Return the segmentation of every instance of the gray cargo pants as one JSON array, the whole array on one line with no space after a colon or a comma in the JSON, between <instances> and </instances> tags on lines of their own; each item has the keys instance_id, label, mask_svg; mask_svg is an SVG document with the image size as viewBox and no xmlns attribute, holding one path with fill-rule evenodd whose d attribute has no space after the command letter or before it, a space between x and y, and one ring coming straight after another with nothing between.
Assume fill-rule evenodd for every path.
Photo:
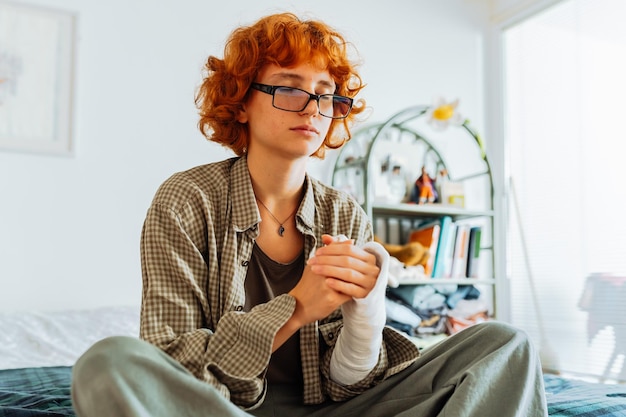
<instances>
[{"instance_id":1,"label":"gray cargo pants","mask_svg":"<svg viewBox=\"0 0 626 417\"><path fill-rule=\"evenodd\" d=\"M425 351L415 364L351 400L340 402L328 401L320 405L308 406L302 404L300 391L288 386L271 386L264 402L260 407L247 413L228 401L211 386L198 380L178 363L152 345L135 338L125 337L113 337L97 343L80 358L74 367L72 393L74 407L79 417L213 417L255 416L260 417L383 417L390 416L432 417L436 416L459 417L547 417L547 411L542 374L538 356L525 333L503 323L487 322L470 327Z\"/></svg>"}]
</instances>

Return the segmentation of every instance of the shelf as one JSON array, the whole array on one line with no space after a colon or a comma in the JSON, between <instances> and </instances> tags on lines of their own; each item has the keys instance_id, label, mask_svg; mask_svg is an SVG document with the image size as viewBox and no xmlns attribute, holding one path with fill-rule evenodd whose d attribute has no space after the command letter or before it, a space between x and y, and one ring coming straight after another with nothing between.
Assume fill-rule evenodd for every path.
<instances>
[{"instance_id":1,"label":"shelf","mask_svg":"<svg viewBox=\"0 0 626 417\"><path fill-rule=\"evenodd\" d=\"M422 278L408 280L404 280L399 283L400 286L407 285L438 285L445 284L472 285L477 285L481 284L490 285L495 285L495 279L491 278L430 278L426 277Z\"/></svg>"},{"instance_id":2,"label":"shelf","mask_svg":"<svg viewBox=\"0 0 626 417\"><path fill-rule=\"evenodd\" d=\"M426 216L438 217L446 215L459 219L484 216L487 217L492 217L494 214L493 210L470 210L457 206L438 204L410 204L406 203L394 204L374 203L372 206L372 213L377 215L396 216Z\"/></svg>"},{"instance_id":3,"label":"shelf","mask_svg":"<svg viewBox=\"0 0 626 417\"><path fill-rule=\"evenodd\" d=\"M430 222L449 217L452 223L472 227L481 227L479 274L479 278L433 278L423 275L411 275L400 281L399 286L416 286L457 285L466 289L472 285L489 288L478 290L492 300L488 301L490 314L495 317L495 300L494 227L496 216L494 209L494 191L491 168L479 136L465 121L459 130L452 128L444 130L433 128L426 117L429 106L415 106L397 113L385 122L355 131L352 139L340 150L333 170L332 185L349 193L359 202L372 223L373 232L382 240L390 244L404 245L410 238L411 232ZM401 195L403 179L406 187L404 196L411 195L415 191L415 182L424 169L443 180L462 184L467 208L441 203L414 204L389 201L384 196ZM448 243L441 246L445 249L444 264L447 269L455 247ZM438 338L425 336L417 339L424 348ZM437 259L436 245L427 245L431 257ZM457 234L444 233L446 240L453 242ZM439 270L437 275L453 275ZM452 201L440 196L441 201ZM453 276L465 275L461 272Z\"/></svg>"}]
</instances>

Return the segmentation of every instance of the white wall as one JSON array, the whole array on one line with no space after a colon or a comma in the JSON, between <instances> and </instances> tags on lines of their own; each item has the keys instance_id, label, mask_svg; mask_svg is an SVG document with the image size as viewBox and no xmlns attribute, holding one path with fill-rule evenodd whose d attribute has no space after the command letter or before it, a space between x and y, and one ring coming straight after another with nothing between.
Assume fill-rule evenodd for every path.
<instances>
[{"instance_id":1,"label":"white wall","mask_svg":"<svg viewBox=\"0 0 626 417\"><path fill-rule=\"evenodd\" d=\"M434 95L441 94L449 98L461 98L461 110L479 130L483 127L484 108L483 46L489 13L482 2L467 0L407 0L364 2L355 0L281 1L240 0L224 2L166 0L154 1L130 0L88 1L70 0L32 0L27 3L71 11L78 16L77 56L73 124L76 149L74 157L57 157L0 151L0 311L25 310L53 310L114 305L139 305L141 284L139 237L145 212L158 185L173 172L226 157L231 154L204 139L197 130L193 94L201 75L200 68L209 54L221 55L224 40L235 26L252 22L261 16L276 11L306 12L333 25L357 45L363 59L362 76L369 86L361 93L373 110L370 121L379 121L412 104L428 104ZM312 166L312 174L328 181L332 158Z\"/></svg>"},{"instance_id":2,"label":"white wall","mask_svg":"<svg viewBox=\"0 0 626 417\"><path fill-rule=\"evenodd\" d=\"M490 0L491 20L495 25L506 26L518 21L532 14L536 13L553 5L563 0Z\"/></svg>"}]
</instances>

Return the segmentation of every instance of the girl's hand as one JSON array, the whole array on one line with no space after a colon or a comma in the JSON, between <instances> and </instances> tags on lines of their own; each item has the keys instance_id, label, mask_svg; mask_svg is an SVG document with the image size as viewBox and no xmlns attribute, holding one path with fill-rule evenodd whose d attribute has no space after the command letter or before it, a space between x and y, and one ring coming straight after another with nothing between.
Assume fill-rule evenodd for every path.
<instances>
[{"instance_id":1,"label":"girl's hand","mask_svg":"<svg viewBox=\"0 0 626 417\"><path fill-rule=\"evenodd\" d=\"M296 299L296 309L292 317L295 322L297 329L309 323L325 318L347 301L351 300L350 296L339 291L333 288L325 277L313 272L311 267L307 265L299 282L289 293Z\"/></svg>"},{"instance_id":2,"label":"girl's hand","mask_svg":"<svg viewBox=\"0 0 626 417\"><path fill-rule=\"evenodd\" d=\"M365 298L371 291L376 283L380 270L376 263L376 259L374 255L354 245L352 240L348 240L343 236L333 237L329 235L322 235L322 240L325 245L317 250L314 257L310 258L308 262L312 272L325 277L328 287L353 298Z\"/></svg>"}]
</instances>

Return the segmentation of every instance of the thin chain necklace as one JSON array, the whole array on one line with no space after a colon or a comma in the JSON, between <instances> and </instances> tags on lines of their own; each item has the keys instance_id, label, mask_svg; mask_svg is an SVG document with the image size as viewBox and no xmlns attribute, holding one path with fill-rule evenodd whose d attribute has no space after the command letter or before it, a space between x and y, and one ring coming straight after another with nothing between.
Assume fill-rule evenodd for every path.
<instances>
[{"instance_id":1,"label":"thin chain necklace","mask_svg":"<svg viewBox=\"0 0 626 417\"><path fill-rule=\"evenodd\" d=\"M261 204L270 215L279 225L278 231L277 231L280 236L283 237L284 235L285 229L284 225L297 211L299 207L296 207L296 208L284 221L280 222L273 214L263 202L259 199L255 197L257 201Z\"/></svg>"}]
</instances>

